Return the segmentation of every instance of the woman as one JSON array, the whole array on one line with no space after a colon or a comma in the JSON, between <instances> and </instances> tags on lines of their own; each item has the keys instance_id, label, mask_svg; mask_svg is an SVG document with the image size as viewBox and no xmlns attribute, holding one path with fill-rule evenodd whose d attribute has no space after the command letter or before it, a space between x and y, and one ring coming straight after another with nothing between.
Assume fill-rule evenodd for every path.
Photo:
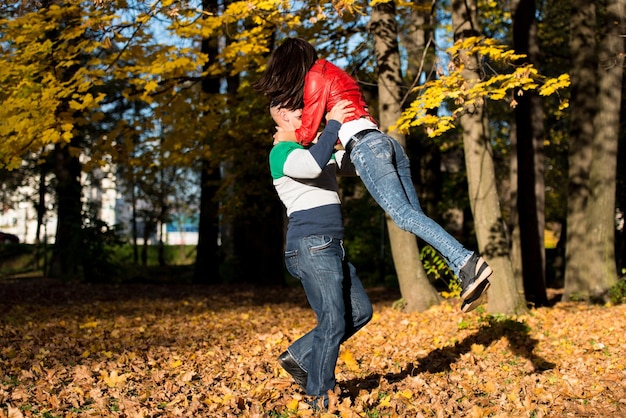
<instances>
[{"instance_id":1,"label":"woman","mask_svg":"<svg viewBox=\"0 0 626 418\"><path fill-rule=\"evenodd\" d=\"M287 109L302 109L302 123L300 128L292 132L278 132L274 138L279 141L294 140L306 146L314 140L325 113L341 100L350 100L354 109L353 115L345 120L338 134L340 142L349 154L351 160L370 194L400 228L416 235L435 248L446 260L461 282L462 312L468 312L476 308L481 302L481 298L490 285L488 278L492 273L492 269L478 253L468 250L438 224L423 213L410 174L410 164L402 146L395 140L378 129L377 123L369 113L357 82L344 71L324 59L319 59L315 48L307 41L297 38L288 38L273 52L265 72L253 87Z\"/></svg>"}]
</instances>

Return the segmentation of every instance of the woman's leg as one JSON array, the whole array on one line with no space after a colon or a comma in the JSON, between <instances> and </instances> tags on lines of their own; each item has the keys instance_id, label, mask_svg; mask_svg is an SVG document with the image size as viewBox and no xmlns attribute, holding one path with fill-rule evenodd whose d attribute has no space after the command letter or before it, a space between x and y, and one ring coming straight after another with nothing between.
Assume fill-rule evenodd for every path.
<instances>
[{"instance_id":1,"label":"woman's leg","mask_svg":"<svg viewBox=\"0 0 626 418\"><path fill-rule=\"evenodd\" d=\"M473 253L466 249L452 236L422 211L410 175L410 163L401 145L391 137L382 133L374 132L367 135L356 144L351 152L351 159L370 194L400 228L416 235L435 248L448 262L454 273L458 275L460 269Z\"/></svg>"}]
</instances>

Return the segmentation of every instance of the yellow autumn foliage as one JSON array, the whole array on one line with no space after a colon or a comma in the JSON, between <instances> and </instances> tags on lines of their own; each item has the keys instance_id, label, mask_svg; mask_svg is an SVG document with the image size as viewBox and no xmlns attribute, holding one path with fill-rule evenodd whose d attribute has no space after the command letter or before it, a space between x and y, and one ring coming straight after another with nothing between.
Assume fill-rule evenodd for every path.
<instances>
[{"instance_id":1,"label":"yellow autumn foliage","mask_svg":"<svg viewBox=\"0 0 626 418\"><path fill-rule=\"evenodd\" d=\"M469 37L458 41L446 51L450 59L447 74L440 74L437 79L430 80L416 88L417 97L407 108L392 128L405 133L412 127L423 126L430 137L436 137L454 128L456 120L463 114L474 106L482 106L485 99L494 101L507 100L513 108L516 104L514 91L538 91L543 97L555 94L569 86L569 77L566 73L552 79L543 76L530 64L515 64L525 56L516 53L493 39L481 37ZM469 55L477 56L479 62L484 59L514 69L510 72L487 75L484 79L468 80L464 78L465 63ZM436 116L430 111L443 107L447 109ZM561 108L567 107L566 100L561 100Z\"/></svg>"}]
</instances>

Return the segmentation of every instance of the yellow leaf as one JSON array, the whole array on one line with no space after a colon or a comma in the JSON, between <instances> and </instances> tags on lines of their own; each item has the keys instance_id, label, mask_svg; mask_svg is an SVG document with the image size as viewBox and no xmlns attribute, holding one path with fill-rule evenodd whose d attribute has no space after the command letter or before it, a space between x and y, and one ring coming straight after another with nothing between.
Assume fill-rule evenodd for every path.
<instances>
[{"instance_id":1,"label":"yellow leaf","mask_svg":"<svg viewBox=\"0 0 626 418\"><path fill-rule=\"evenodd\" d=\"M346 348L340 355L340 359L345 363L349 370L355 372L359 370L358 364L357 363L354 358L352 353L348 350Z\"/></svg>"},{"instance_id":2,"label":"yellow leaf","mask_svg":"<svg viewBox=\"0 0 626 418\"><path fill-rule=\"evenodd\" d=\"M297 410L298 408L299 401L296 399L292 399L291 401L287 403L287 406L288 410Z\"/></svg>"},{"instance_id":3,"label":"yellow leaf","mask_svg":"<svg viewBox=\"0 0 626 418\"><path fill-rule=\"evenodd\" d=\"M179 367L183 364L181 360L179 359L177 359L169 364L170 369L171 368L175 368Z\"/></svg>"},{"instance_id":4,"label":"yellow leaf","mask_svg":"<svg viewBox=\"0 0 626 418\"><path fill-rule=\"evenodd\" d=\"M144 88L146 92L152 92L156 90L158 86L158 83L152 79L145 84Z\"/></svg>"},{"instance_id":5,"label":"yellow leaf","mask_svg":"<svg viewBox=\"0 0 626 418\"><path fill-rule=\"evenodd\" d=\"M79 326L80 329L95 328L97 327L98 323L97 321L89 321Z\"/></svg>"},{"instance_id":6,"label":"yellow leaf","mask_svg":"<svg viewBox=\"0 0 626 418\"><path fill-rule=\"evenodd\" d=\"M494 393L496 390L496 386L494 382L492 381L488 381L485 385L485 392L489 394Z\"/></svg>"},{"instance_id":7,"label":"yellow leaf","mask_svg":"<svg viewBox=\"0 0 626 418\"><path fill-rule=\"evenodd\" d=\"M102 379L109 388L113 388L117 386L118 384L122 384L126 382L127 376L127 374L120 375L119 376L117 371L113 370L108 376L106 372L101 372Z\"/></svg>"},{"instance_id":8,"label":"yellow leaf","mask_svg":"<svg viewBox=\"0 0 626 418\"><path fill-rule=\"evenodd\" d=\"M84 108L84 106L80 103L74 100L73 100L69 102L70 109L76 110L80 110Z\"/></svg>"},{"instance_id":9,"label":"yellow leaf","mask_svg":"<svg viewBox=\"0 0 626 418\"><path fill-rule=\"evenodd\" d=\"M472 344L471 349L472 353L475 354L480 354L484 353L485 349L484 345L480 344Z\"/></svg>"}]
</instances>

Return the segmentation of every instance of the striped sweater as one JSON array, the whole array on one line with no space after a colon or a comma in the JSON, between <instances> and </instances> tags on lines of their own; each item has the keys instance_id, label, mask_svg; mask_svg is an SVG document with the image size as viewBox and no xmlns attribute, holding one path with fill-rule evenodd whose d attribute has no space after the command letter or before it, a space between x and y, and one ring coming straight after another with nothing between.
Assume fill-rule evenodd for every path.
<instances>
[{"instance_id":1,"label":"striped sweater","mask_svg":"<svg viewBox=\"0 0 626 418\"><path fill-rule=\"evenodd\" d=\"M287 241L313 235L327 235L342 240L344 236L343 225L336 173L354 175L354 168L343 150L333 153L341 123L331 119L316 143L307 149L295 142L280 142L272 148L269 158L273 183L279 197L285 206L289 221L287 231Z\"/></svg>"}]
</instances>

